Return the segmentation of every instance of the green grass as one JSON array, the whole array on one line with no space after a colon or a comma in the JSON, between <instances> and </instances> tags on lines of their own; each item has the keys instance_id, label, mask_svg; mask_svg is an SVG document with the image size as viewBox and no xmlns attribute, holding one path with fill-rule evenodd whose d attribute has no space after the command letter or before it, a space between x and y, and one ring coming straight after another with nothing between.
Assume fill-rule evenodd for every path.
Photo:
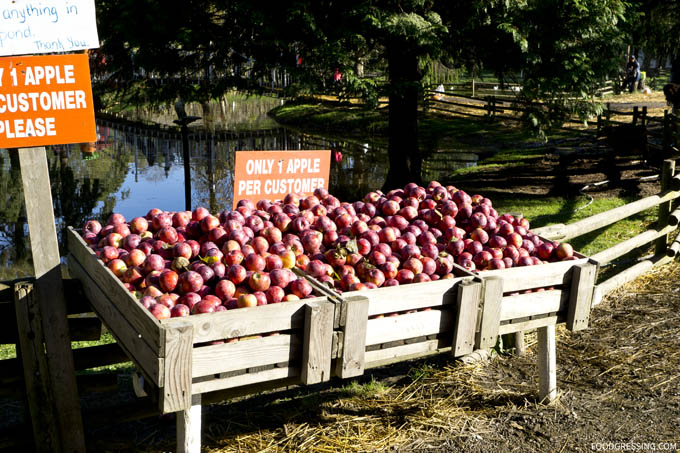
<instances>
[{"instance_id":1,"label":"green grass","mask_svg":"<svg viewBox=\"0 0 680 453\"><path fill-rule=\"evenodd\" d=\"M341 389L341 392L349 396L355 396L363 398L370 398L378 396L385 393L388 389L388 387L384 382L376 381L373 377L369 382L361 384L356 381L352 381Z\"/></svg>"},{"instance_id":2,"label":"green grass","mask_svg":"<svg viewBox=\"0 0 680 453\"><path fill-rule=\"evenodd\" d=\"M494 196L494 206L499 213L519 213L531 221L531 229L552 224L569 224L608 210L624 205L635 200L619 198L597 198L588 206L588 199L584 196L570 199L551 197L537 197L509 195L504 197ZM657 207L627 218L608 226L568 241L582 254L591 255L604 250L645 231L653 225L657 217Z\"/></svg>"},{"instance_id":3,"label":"green grass","mask_svg":"<svg viewBox=\"0 0 680 453\"><path fill-rule=\"evenodd\" d=\"M16 356L16 348L14 344L0 344L0 360L15 358Z\"/></svg>"}]
</instances>

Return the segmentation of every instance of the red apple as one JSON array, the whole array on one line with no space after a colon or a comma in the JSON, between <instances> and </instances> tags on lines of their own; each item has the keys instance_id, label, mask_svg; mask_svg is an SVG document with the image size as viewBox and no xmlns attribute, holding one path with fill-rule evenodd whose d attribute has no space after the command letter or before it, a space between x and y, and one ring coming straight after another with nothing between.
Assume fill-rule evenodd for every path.
<instances>
[{"instance_id":1,"label":"red apple","mask_svg":"<svg viewBox=\"0 0 680 453\"><path fill-rule=\"evenodd\" d=\"M171 318L171 314L170 310L167 306L157 303L153 303L148 309L155 318L159 320Z\"/></svg>"}]
</instances>

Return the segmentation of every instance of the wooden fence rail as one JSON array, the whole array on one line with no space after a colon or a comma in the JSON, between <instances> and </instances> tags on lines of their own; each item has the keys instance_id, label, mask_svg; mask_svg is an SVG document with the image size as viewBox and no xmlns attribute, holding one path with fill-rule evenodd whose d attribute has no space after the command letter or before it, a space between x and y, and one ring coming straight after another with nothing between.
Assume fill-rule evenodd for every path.
<instances>
[{"instance_id":1,"label":"wooden fence rail","mask_svg":"<svg viewBox=\"0 0 680 453\"><path fill-rule=\"evenodd\" d=\"M660 193L590 217L568 225L558 224L534 229L535 233L549 239L564 241L578 237L604 227L651 208L659 207L658 221L655 227L595 254L591 258L601 265L609 263L634 250L649 244L654 244L654 254L652 258L646 259L620 272L597 285L594 292L593 305L599 304L604 296L626 283L631 281L656 266L670 262L680 251L680 242L677 238L669 245L670 235L677 230L680 219L680 207L672 211L673 201L680 197L680 175L675 175L675 160L669 159L664 161Z\"/></svg>"}]
</instances>

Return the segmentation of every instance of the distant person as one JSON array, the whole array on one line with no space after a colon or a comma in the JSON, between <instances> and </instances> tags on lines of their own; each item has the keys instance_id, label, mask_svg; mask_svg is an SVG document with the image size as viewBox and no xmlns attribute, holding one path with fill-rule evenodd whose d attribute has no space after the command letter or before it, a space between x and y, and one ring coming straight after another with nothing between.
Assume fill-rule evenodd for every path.
<instances>
[{"instance_id":1,"label":"distant person","mask_svg":"<svg viewBox=\"0 0 680 453\"><path fill-rule=\"evenodd\" d=\"M333 77L334 84L338 85L339 84L341 83L342 79L342 74L337 67L335 70Z\"/></svg>"},{"instance_id":2,"label":"distant person","mask_svg":"<svg viewBox=\"0 0 680 453\"><path fill-rule=\"evenodd\" d=\"M638 84L640 80L640 67L639 63L634 56L631 55L628 62L626 66L626 77L624 83L623 89L628 89L631 94L637 89Z\"/></svg>"}]
</instances>

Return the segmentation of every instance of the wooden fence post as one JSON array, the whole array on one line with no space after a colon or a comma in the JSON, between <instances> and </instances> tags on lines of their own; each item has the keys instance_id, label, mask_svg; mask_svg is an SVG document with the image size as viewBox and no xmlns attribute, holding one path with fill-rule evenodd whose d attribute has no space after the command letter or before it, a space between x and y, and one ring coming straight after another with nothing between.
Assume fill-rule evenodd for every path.
<instances>
[{"instance_id":1,"label":"wooden fence post","mask_svg":"<svg viewBox=\"0 0 680 453\"><path fill-rule=\"evenodd\" d=\"M17 283L14 288L15 308L24 378L36 452L52 452L60 450L60 441L57 423L58 415L55 410L52 391L49 381L49 372L47 366L42 325L42 319L33 285L29 283Z\"/></svg>"},{"instance_id":2,"label":"wooden fence post","mask_svg":"<svg viewBox=\"0 0 680 453\"><path fill-rule=\"evenodd\" d=\"M666 159L663 164L661 179L661 190L664 191L670 188L671 181L675 173L675 160ZM659 230L668 225L669 218L671 210L671 206L672 200L659 205L658 218L658 222L657 227ZM668 241L669 235L667 234L657 238L655 246L655 255L665 254L668 246Z\"/></svg>"},{"instance_id":3,"label":"wooden fence post","mask_svg":"<svg viewBox=\"0 0 680 453\"><path fill-rule=\"evenodd\" d=\"M647 125L647 106L643 106L642 108L641 121L641 125L646 127Z\"/></svg>"},{"instance_id":4,"label":"wooden fence post","mask_svg":"<svg viewBox=\"0 0 680 453\"><path fill-rule=\"evenodd\" d=\"M636 125L638 120L639 113L638 106L634 106L633 111L632 121L632 125Z\"/></svg>"},{"instance_id":5,"label":"wooden fence post","mask_svg":"<svg viewBox=\"0 0 680 453\"><path fill-rule=\"evenodd\" d=\"M475 80L473 76L471 84L472 86L472 96L474 99L475 95Z\"/></svg>"},{"instance_id":6,"label":"wooden fence post","mask_svg":"<svg viewBox=\"0 0 680 453\"><path fill-rule=\"evenodd\" d=\"M664 110L663 129L663 156L666 157L671 155L671 132L670 121L671 119L668 110Z\"/></svg>"},{"instance_id":7,"label":"wooden fence post","mask_svg":"<svg viewBox=\"0 0 680 453\"><path fill-rule=\"evenodd\" d=\"M606 104L605 117L605 126L608 126L611 118L611 105L609 102Z\"/></svg>"},{"instance_id":8,"label":"wooden fence post","mask_svg":"<svg viewBox=\"0 0 680 453\"><path fill-rule=\"evenodd\" d=\"M50 384L54 397L55 410L60 415L57 419L62 451L67 452L85 452L84 432L76 383L74 365L67 319L66 305L61 274L60 259L53 209L48 165L45 147L19 149L19 157L35 276L41 314L43 321L42 325Z\"/></svg>"}]
</instances>

